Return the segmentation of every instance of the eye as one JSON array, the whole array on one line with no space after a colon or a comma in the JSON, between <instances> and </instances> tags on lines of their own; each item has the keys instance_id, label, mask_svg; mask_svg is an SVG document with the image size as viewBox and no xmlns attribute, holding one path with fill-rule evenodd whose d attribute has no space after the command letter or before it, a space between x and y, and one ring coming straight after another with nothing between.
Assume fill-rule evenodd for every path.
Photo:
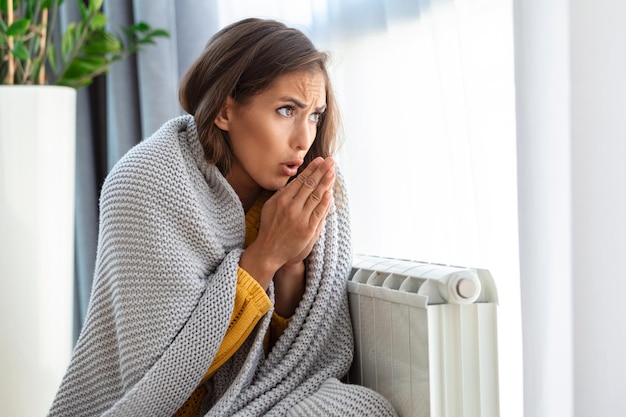
<instances>
[{"instance_id":1,"label":"eye","mask_svg":"<svg viewBox=\"0 0 626 417\"><path fill-rule=\"evenodd\" d=\"M280 115L284 117L289 118L293 116L294 110L293 106L285 106L276 110Z\"/></svg>"},{"instance_id":2,"label":"eye","mask_svg":"<svg viewBox=\"0 0 626 417\"><path fill-rule=\"evenodd\" d=\"M310 115L309 118L310 121L316 124L318 124L321 118L323 113L321 112L315 112Z\"/></svg>"}]
</instances>

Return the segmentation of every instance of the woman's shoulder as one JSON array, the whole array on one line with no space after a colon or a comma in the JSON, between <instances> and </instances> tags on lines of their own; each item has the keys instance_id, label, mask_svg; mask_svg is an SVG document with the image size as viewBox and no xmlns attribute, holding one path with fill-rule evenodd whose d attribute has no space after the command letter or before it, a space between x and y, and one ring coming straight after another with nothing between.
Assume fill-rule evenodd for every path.
<instances>
[{"instance_id":1,"label":"woman's shoulder","mask_svg":"<svg viewBox=\"0 0 626 417\"><path fill-rule=\"evenodd\" d=\"M144 139L129 150L115 165L113 170L130 165L141 163L148 163L154 165L159 165L163 162L173 158L180 152L181 144L181 136L187 136L190 129L195 135L195 124L192 116L184 115L167 121L156 131L149 137Z\"/></svg>"},{"instance_id":2,"label":"woman's shoulder","mask_svg":"<svg viewBox=\"0 0 626 417\"><path fill-rule=\"evenodd\" d=\"M114 180L120 176L127 178L141 178L149 176L155 179L160 178L164 175L171 175L184 164L184 155L187 151L180 145L189 142L185 140L181 141L181 136L187 137L187 131L191 128L195 131L195 127L192 116L180 116L166 122L154 133L149 137L144 139L133 147L117 161L107 176L107 182Z\"/></svg>"}]
</instances>

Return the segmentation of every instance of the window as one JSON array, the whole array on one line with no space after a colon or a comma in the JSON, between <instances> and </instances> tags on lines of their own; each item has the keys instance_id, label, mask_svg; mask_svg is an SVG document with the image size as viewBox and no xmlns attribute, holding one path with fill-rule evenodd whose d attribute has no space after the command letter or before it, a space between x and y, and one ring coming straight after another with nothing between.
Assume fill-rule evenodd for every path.
<instances>
[{"instance_id":1,"label":"window","mask_svg":"<svg viewBox=\"0 0 626 417\"><path fill-rule=\"evenodd\" d=\"M347 180L352 216L354 252L360 253L489 269L495 278L500 298L499 319L500 391L501 416L522 416L522 356L517 227L517 202L512 13L512 2L501 0L399 0L271 2L237 1L220 1L220 16L224 23L248 16L271 17L301 28L322 48L330 51L333 58L331 70L344 121L345 142L338 160Z\"/></svg>"}]
</instances>

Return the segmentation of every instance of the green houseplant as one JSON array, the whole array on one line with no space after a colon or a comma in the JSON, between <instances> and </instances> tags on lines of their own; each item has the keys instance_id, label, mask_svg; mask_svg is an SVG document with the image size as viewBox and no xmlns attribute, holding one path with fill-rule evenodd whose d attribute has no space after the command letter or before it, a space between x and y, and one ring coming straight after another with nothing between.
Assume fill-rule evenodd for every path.
<instances>
[{"instance_id":1,"label":"green houseplant","mask_svg":"<svg viewBox=\"0 0 626 417\"><path fill-rule=\"evenodd\" d=\"M37 85L49 84L79 88L90 84L95 76L107 72L112 64L138 51L141 46L154 43L154 38L168 36L167 32L161 29L153 29L147 23L142 22L121 28L121 33L116 35L106 29L107 18L102 12L103 0L78 1L80 20L69 24L57 43L54 38L58 15L58 10L64 0L0 0L0 79L3 84Z\"/></svg>"},{"instance_id":2,"label":"green houseplant","mask_svg":"<svg viewBox=\"0 0 626 417\"><path fill-rule=\"evenodd\" d=\"M142 22L122 28L115 34L107 28L107 19L102 12L103 0L76 0L79 12L76 21L68 24L61 32L58 21L59 9L64 0L0 0L0 333L12 343L1 344L0 354L7 359L0 385L0 401L5 415L46 415L68 363L72 348L74 241L74 209L77 89L89 85L95 77L108 71L112 64L125 58L168 33Z\"/></svg>"}]
</instances>

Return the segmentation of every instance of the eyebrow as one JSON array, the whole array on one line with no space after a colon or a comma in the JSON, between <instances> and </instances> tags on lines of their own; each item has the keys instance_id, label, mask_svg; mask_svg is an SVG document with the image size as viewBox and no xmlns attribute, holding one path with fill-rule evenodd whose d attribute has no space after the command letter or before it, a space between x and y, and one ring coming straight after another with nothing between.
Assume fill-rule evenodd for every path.
<instances>
[{"instance_id":1,"label":"eyebrow","mask_svg":"<svg viewBox=\"0 0 626 417\"><path fill-rule=\"evenodd\" d=\"M279 100L293 103L296 106L301 109L305 109L307 106L306 104L292 97L288 96L284 97L281 97ZM322 112L326 110L327 105L325 104L315 109L316 112Z\"/></svg>"}]
</instances>

